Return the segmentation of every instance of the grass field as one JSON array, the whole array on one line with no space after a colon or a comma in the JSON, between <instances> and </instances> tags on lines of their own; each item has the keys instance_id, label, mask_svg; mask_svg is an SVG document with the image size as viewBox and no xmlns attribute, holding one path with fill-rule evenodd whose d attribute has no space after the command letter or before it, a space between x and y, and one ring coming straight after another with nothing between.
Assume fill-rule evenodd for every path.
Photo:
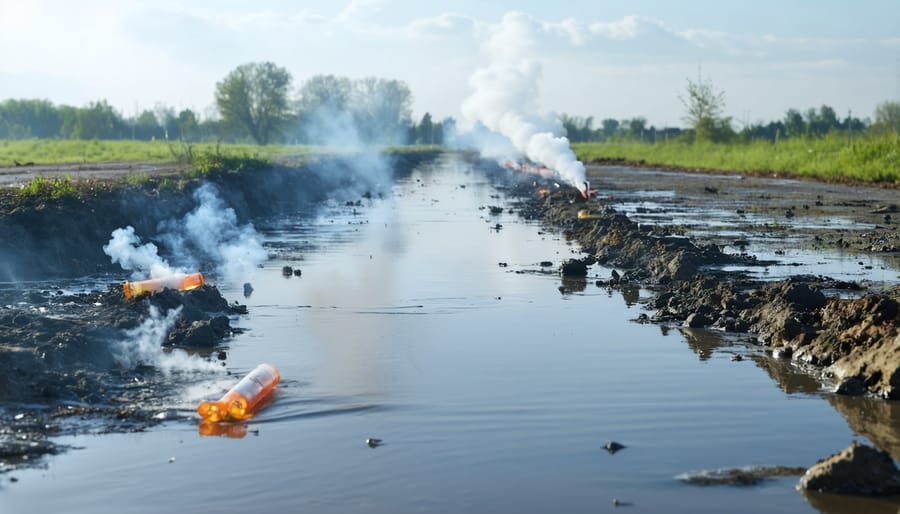
<instances>
[{"instance_id":1,"label":"grass field","mask_svg":"<svg viewBox=\"0 0 900 514\"><path fill-rule=\"evenodd\" d=\"M296 145L276 145L260 146L248 144L184 143L160 141L100 140L64 140L34 139L30 140L0 141L0 166L13 166L15 162L41 164L88 163L125 161L188 162L190 155L198 155L210 153L221 153L229 155L248 155L272 160L279 157L298 157L330 152L325 149L317 147Z\"/></svg>"},{"instance_id":2,"label":"grass field","mask_svg":"<svg viewBox=\"0 0 900 514\"><path fill-rule=\"evenodd\" d=\"M820 138L796 138L780 140L777 144L767 141L725 144L672 142L651 144L635 142L579 143L572 145L577 157L585 162L601 159L622 158L633 161L643 160L647 163L731 171L767 171L830 179L850 179L871 182L900 183L900 138L895 133L889 136L856 138L850 146L846 136L833 134Z\"/></svg>"},{"instance_id":3,"label":"grass field","mask_svg":"<svg viewBox=\"0 0 900 514\"><path fill-rule=\"evenodd\" d=\"M900 183L900 138L895 134L878 137L859 137L849 144L845 136L833 134L820 138L799 138L783 139L776 144L766 141L727 144L672 142L643 143L634 142L578 143L572 145L578 158L585 162L601 159L619 158L656 164L735 171L766 171L831 179L849 179L873 182ZM2 140L0 144L0 166L13 166L15 162L42 164L84 163L130 161L179 162L187 164L201 164L208 161L210 156L255 159L270 161L297 163L316 156L353 151L321 147L297 145L269 145L197 143L124 141L38 140ZM388 152L399 152L429 150L435 147L410 146L383 149Z\"/></svg>"}]
</instances>

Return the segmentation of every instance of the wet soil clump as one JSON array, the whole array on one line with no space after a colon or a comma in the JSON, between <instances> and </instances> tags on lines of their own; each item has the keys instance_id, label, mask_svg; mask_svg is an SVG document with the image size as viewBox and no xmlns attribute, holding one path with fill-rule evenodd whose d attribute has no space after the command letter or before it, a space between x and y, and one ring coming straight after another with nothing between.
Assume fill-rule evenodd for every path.
<instances>
[{"instance_id":1,"label":"wet soil clump","mask_svg":"<svg viewBox=\"0 0 900 514\"><path fill-rule=\"evenodd\" d=\"M8 303L0 311L0 401L3 406L0 427L0 471L32 461L39 455L60 451L47 437L74 431L140 431L167 418L158 412L174 386L155 366L153 353L142 354L140 344L162 347L168 351L177 347L196 353L209 353L232 334L231 318L246 311L245 307L227 302L214 286L205 285L190 291L167 290L139 299L125 299L120 285L116 284L103 291L67 295L52 291L27 292L27 305L18 298L4 298Z\"/></svg>"}]
</instances>

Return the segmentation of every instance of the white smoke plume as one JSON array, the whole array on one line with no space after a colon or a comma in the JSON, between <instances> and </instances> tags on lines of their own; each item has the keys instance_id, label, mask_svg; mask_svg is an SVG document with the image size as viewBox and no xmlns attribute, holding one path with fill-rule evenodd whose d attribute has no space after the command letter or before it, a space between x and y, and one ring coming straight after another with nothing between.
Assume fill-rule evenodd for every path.
<instances>
[{"instance_id":1,"label":"white smoke plume","mask_svg":"<svg viewBox=\"0 0 900 514\"><path fill-rule=\"evenodd\" d=\"M118 263L124 270L133 271L133 278L146 278L147 273L152 278L159 278L173 275L177 271L169 265L167 261L158 255L158 248L151 242L142 244L132 225L112 231L110 242L103 246L103 252L110 256L113 263Z\"/></svg>"},{"instance_id":2,"label":"white smoke plume","mask_svg":"<svg viewBox=\"0 0 900 514\"><path fill-rule=\"evenodd\" d=\"M490 59L490 64L475 71L469 81L474 92L462 104L462 113L469 123L480 122L489 129L506 137L520 154L537 163L555 170L562 180L580 189L584 189L585 167L575 156L569 145L563 126L555 115L540 115L537 104L538 88L541 77L541 68L539 63L527 56L533 55L534 41L534 32L541 29L525 14L512 12L506 14L483 48Z\"/></svg>"},{"instance_id":3,"label":"white smoke plume","mask_svg":"<svg viewBox=\"0 0 900 514\"><path fill-rule=\"evenodd\" d=\"M118 365L125 369L133 369L138 366L151 366L167 375L174 371L209 371L219 369L215 364L177 349L170 352L164 352L162 345L181 314L181 307L170 310L164 317L156 307L151 305L148 316L139 326L125 332L125 337L112 347L114 359Z\"/></svg>"},{"instance_id":4,"label":"white smoke plume","mask_svg":"<svg viewBox=\"0 0 900 514\"><path fill-rule=\"evenodd\" d=\"M193 269L199 268L201 262L211 262L216 268L217 272L227 279L236 281L248 279L255 269L267 259L268 255L262 245L260 236L251 224L239 224L235 211L226 205L218 193L216 186L210 183L205 183L192 193L199 206L190 212L179 222L170 221L162 224L164 230L160 237L175 254L182 256L182 261Z\"/></svg>"},{"instance_id":5,"label":"white smoke plume","mask_svg":"<svg viewBox=\"0 0 900 514\"><path fill-rule=\"evenodd\" d=\"M251 224L239 225L234 209L226 206L214 185L205 182L192 195L199 205L179 220L169 220L160 224L161 232L157 237L169 250L179 266L175 268L159 255L157 246L151 242L143 244L131 226L114 230L108 244L103 246L104 252L111 257L113 263L117 263L125 270L133 271L133 278L160 278L170 276L176 272L197 271L204 264L211 264L224 279L235 281L247 280L255 269L267 259L268 255L262 245L260 236Z\"/></svg>"}]
</instances>

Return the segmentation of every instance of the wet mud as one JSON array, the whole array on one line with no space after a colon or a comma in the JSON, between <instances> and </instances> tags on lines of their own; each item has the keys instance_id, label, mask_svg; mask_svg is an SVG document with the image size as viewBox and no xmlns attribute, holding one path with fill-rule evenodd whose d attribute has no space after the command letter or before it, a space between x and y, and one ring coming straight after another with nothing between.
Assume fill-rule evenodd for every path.
<instances>
[{"instance_id":1,"label":"wet mud","mask_svg":"<svg viewBox=\"0 0 900 514\"><path fill-rule=\"evenodd\" d=\"M214 183L224 201L243 223L261 217L308 210L326 199L370 197L388 191L393 177L410 172L418 163L436 158L437 152L384 157L326 158L298 167L280 166L238 173L229 171L199 176L176 174L179 170L163 167L139 184L122 179L135 172L133 166L100 166L74 181L76 193L54 198L21 195L15 187L0 189L0 281L12 286L0 291L0 473L39 462L41 456L63 451L52 439L64 434L140 431L166 420L189 417L191 413L166 408L191 377L172 375L152 360L154 355L182 350L212 366L224 365L226 341L236 332L231 321L248 311L245 306L223 297L214 286L206 285L187 291L166 290L141 298L125 299L121 283L111 278L126 276L102 250L114 229L130 225L140 234L154 234L161 221L181 218L195 206L191 193L208 181ZM72 293L51 284L85 276L90 283L107 285L88 292ZM37 175L52 176L71 171L64 166L28 169ZM143 350L119 351L124 342L148 345L147 362L139 360ZM385 173L372 174L375 165ZM11 178L0 171L4 181Z\"/></svg>"},{"instance_id":2,"label":"wet mud","mask_svg":"<svg viewBox=\"0 0 900 514\"><path fill-rule=\"evenodd\" d=\"M4 414L0 429L0 470L29 462L41 454L58 452L59 448L48 440L51 436L80 431L102 432L117 431L139 431L171 417L160 413L165 400L176 388L169 376L156 368L153 361L123 363L119 354L122 344L141 338L168 351L178 348L215 359L214 349L232 335L231 318L245 312L246 307L226 301L213 286L205 285L190 291L166 290L141 299L125 299L120 284L114 284L104 291L70 294L49 290L30 293L25 300L8 294L0 315L0 400ZM171 314L174 321L154 337L153 328Z\"/></svg>"}]
</instances>

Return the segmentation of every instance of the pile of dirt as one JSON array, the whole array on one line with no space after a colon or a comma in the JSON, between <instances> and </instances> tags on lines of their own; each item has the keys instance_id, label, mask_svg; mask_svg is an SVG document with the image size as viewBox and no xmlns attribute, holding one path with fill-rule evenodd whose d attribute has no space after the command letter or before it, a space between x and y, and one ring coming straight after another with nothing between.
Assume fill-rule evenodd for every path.
<instances>
[{"instance_id":1,"label":"pile of dirt","mask_svg":"<svg viewBox=\"0 0 900 514\"><path fill-rule=\"evenodd\" d=\"M878 496L900 494L900 471L887 453L854 441L849 447L819 462L807 470L798 485L800 489L839 494Z\"/></svg>"},{"instance_id":2,"label":"pile of dirt","mask_svg":"<svg viewBox=\"0 0 900 514\"><path fill-rule=\"evenodd\" d=\"M13 188L0 186L0 281L12 282L61 277L75 277L119 270L101 250L115 229L131 225L137 234L148 235L155 234L160 223L168 220L181 219L196 206L192 194L205 183L214 183L224 203L235 211L238 222L243 224L261 217L305 211L329 198L340 200L381 194L389 188L392 177L409 173L415 166L438 157L438 151L382 156L379 162L383 175L372 171L374 157L343 156L323 157L299 166L276 165L247 171L226 171L202 175L152 176L141 182L127 182L114 176L117 170L125 178L132 170L128 167L105 170L105 177L74 182L72 191L58 198L25 195Z\"/></svg>"}]
</instances>

